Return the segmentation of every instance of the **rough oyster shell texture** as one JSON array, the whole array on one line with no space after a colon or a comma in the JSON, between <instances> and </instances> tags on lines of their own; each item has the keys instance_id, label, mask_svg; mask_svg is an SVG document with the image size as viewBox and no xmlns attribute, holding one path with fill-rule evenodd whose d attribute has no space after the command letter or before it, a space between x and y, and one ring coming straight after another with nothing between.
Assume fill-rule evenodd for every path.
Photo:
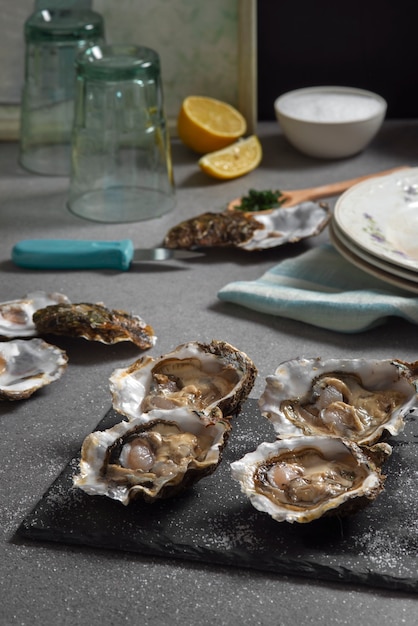
<instances>
[{"instance_id":1,"label":"rough oyster shell texture","mask_svg":"<svg viewBox=\"0 0 418 626\"><path fill-rule=\"evenodd\" d=\"M222 458L222 452L229 436L232 415L236 414L250 393L258 370L249 357L226 342L215 340L209 343L189 342L158 358L142 357L127 368L117 368L109 380L114 409L128 418L107 431L94 433L88 436L83 444L79 475L74 478L74 485L91 495L104 495L127 504L133 499L140 498L148 502L176 495L216 470Z\"/></svg>"},{"instance_id":2,"label":"rough oyster shell texture","mask_svg":"<svg viewBox=\"0 0 418 626\"><path fill-rule=\"evenodd\" d=\"M252 389L257 373L257 368L246 354L225 341L214 340L210 343L194 342L183 343L171 352L154 359L148 356L140 358L129 367L116 369L110 377L110 388L112 395L114 409L131 419L154 408L170 410L178 406L185 406L213 419L213 413L220 410L223 416L232 415L238 411Z\"/></svg>"},{"instance_id":3,"label":"rough oyster shell texture","mask_svg":"<svg viewBox=\"0 0 418 626\"><path fill-rule=\"evenodd\" d=\"M248 454L231 465L232 476L241 484L241 489L258 510L266 512L278 521L299 522L305 523L326 515L352 513L377 497L383 487L384 477L381 473L381 465L391 453L391 446L383 441L387 435L397 435L404 427L404 416L418 406L416 364L410 364L397 360L299 358L280 364L273 375L267 377L265 389L259 400L260 412L272 423L277 437L277 442L261 444L255 452ZM348 449L352 459L343 456L337 450Z\"/></svg>"},{"instance_id":4,"label":"rough oyster shell texture","mask_svg":"<svg viewBox=\"0 0 418 626\"><path fill-rule=\"evenodd\" d=\"M64 351L38 338L24 340L20 339L12 340L0 344L0 400L19 400L26 399L43 386L47 385L61 377L67 365L67 357Z\"/></svg>"},{"instance_id":5,"label":"rough oyster shell texture","mask_svg":"<svg viewBox=\"0 0 418 626\"><path fill-rule=\"evenodd\" d=\"M229 210L218 213L205 213L180 223L172 228L165 236L164 245L169 248L182 248L186 249L204 247L237 247L249 251L261 250L299 241L303 239L317 235L324 229L330 220L331 214L329 207L325 203L304 202L292 207L280 208L262 211L258 213L244 212L237 210Z\"/></svg>"},{"instance_id":6,"label":"rough oyster shell texture","mask_svg":"<svg viewBox=\"0 0 418 626\"><path fill-rule=\"evenodd\" d=\"M69 303L70 301L66 295L59 293L47 293L43 291L34 291L21 298L0 303L0 337L6 338L29 337L37 335L37 331L33 319L33 315L37 310L53 304L64 303Z\"/></svg>"},{"instance_id":7,"label":"rough oyster shell texture","mask_svg":"<svg viewBox=\"0 0 418 626\"><path fill-rule=\"evenodd\" d=\"M6 339L21 337L32 337L44 334L52 334L83 338L108 344L112 344L122 341L131 341L144 350L152 347L156 343L156 338L153 328L137 315L132 315L122 310L110 310L100 303L95 304L87 303L72 304L66 295L59 293L47 293L43 291L32 292L21 298L0 303L0 338Z\"/></svg>"},{"instance_id":8,"label":"rough oyster shell texture","mask_svg":"<svg viewBox=\"0 0 418 626\"><path fill-rule=\"evenodd\" d=\"M380 470L356 444L344 439L333 437L310 436L310 437L289 437L270 443L262 443L255 451L232 463L231 468L233 478L240 482L242 491L248 496L252 505L258 510L267 513L277 521L306 523L330 514L347 514L364 506L377 497L383 488L384 479Z\"/></svg>"},{"instance_id":9,"label":"rough oyster shell texture","mask_svg":"<svg viewBox=\"0 0 418 626\"><path fill-rule=\"evenodd\" d=\"M71 304L62 303L48 306L35 312L33 318L38 334L52 334L83 338L108 344L112 344L123 341L130 341L142 349L149 349L155 344L156 338L153 328L136 315L132 315L122 310L111 310L100 304L83 303Z\"/></svg>"},{"instance_id":10,"label":"rough oyster shell texture","mask_svg":"<svg viewBox=\"0 0 418 626\"><path fill-rule=\"evenodd\" d=\"M10 346L1 345L0 360L0 399L23 399L29 397L37 389L62 375L61 360L69 361L64 351L44 342L20 343L12 339L34 337L44 334L54 334L80 337L109 344L121 341L131 341L142 349L148 349L155 344L156 338L153 329L138 316L129 314L124 311L108 309L101 304L72 304L66 295L59 293L47 293L43 291L34 291L21 298L0 303L0 339L7 340Z\"/></svg>"},{"instance_id":11,"label":"rough oyster shell texture","mask_svg":"<svg viewBox=\"0 0 418 626\"><path fill-rule=\"evenodd\" d=\"M174 496L188 488L204 477L215 471L221 460L222 450L226 444L231 426L229 421L221 419L211 424L206 424L197 418L194 413L183 407L169 411L155 410L137 417L130 421L124 421L105 431L95 432L87 436L82 445L82 457L80 463L80 473L74 477L74 485L90 495L103 495L121 502L126 506L132 500L140 498L147 502Z\"/></svg>"},{"instance_id":12,"label":"rough oyster shell texture","mask_svg":"<svg viewBox=\"0 0 418 626\"><path fill-rule=\"evenodd\" d=\"M397 435L404 427L404 416L417 405L417 392L415 383L411 379L411 370L405 363L395 360L361 359L309 359L301 358L282 363L273 375L267 377L265 389L259 400L260 412L271 421L277 435L328 435L344 437L361 445L371 445L383 439L386 434Z\"/></svg>"}]
</instances>

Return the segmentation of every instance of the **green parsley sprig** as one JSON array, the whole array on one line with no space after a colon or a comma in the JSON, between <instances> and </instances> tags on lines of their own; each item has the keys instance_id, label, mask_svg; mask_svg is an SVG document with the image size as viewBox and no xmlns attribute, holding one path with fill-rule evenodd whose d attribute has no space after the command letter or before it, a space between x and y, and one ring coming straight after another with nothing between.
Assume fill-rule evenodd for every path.
<instances>
[{"instance_id":1,"label":"green parsley sprig","mask_svg":"<svg viewBox=\"0 0 418 626\"><path fill-rule=\"evenodd\" d=\"M280 199L283 194L279 190L273 191L272 190L258 191L254 189L250 189L248 195L241 197L241 203L233 207L237 210L251 212L255 212L280 207L284 200L284 198Z\"/></svg>"}]
</instances>

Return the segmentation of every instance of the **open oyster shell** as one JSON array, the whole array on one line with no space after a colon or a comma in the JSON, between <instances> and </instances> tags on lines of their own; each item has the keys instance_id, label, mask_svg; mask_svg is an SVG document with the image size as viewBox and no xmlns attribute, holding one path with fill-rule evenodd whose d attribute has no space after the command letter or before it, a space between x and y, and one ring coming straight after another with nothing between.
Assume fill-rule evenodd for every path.
<instances>
[{"instance_id":1,"label":"open oyster shell","mask_svg":"<svg viewBox=\"0 0 418 626\"><path fill-rule=\"evenodd\" d=\"M240 483L242 492L247 495L252 505L258 510L268 514L277 521L307 523L324 516L336 514L341 515L352 513L373 501L382 490L385 477L359 446L347 440L335 437L309 436L311 437L287 437L271 443L266 442L259 445L257 449L231 464L232 477Z\"/></svg>"},{"instance_id":2,"label":"open oyster shell","mask_svg":"<svg viewBox=\"0 0 418 626\"><path fill-rule=\"evenodd\" d=\"M206 425L194 412L182 407L170 411L154 410L138 416L130 421L124 421L107 430L91 433L83 442L79 474L73 478L74 487L78 487L90 495L103 495L127 505L131 501L138 498L150 502L163 498L174 496L190 487L204 477L215 471L221 460L222 452L229 436L230 424L227 420L220 420Z\"/></svg>"},{"instance_id":3,"label":"open oyster shell","mask_svg":"<svg viewBox=\"0 0 418 626\"><path fill-rule=\"evenodd\" d=\"M416 383L407 364L397 360L300 358L282 363L273 374L266 378L266 387L259 400L261 413L270 420L278 436L301 435L329 435L346 438L360 445L371 445L383 439L387 434L396 435L404 429L404 416L418 405Z\"/></svg>"},{"instance_id":4,"label":"open oyster shell","mask_svg":"<svg viewBox=\"0 0 418 626\"><path fill-rule=\"evenodd\" d=\"M0 303L0 337L5 338L32 337L36 335L37 331L33 319L33 315L37 310L53 304L62 303L69 303L70 301L66 295L59 293L48 293L41 291L34 291L19 299L7 301Z\"/></svg>"},{"instance_id":5,"label":"open oyster shell","mask_svg":"<svg viewBox=\"0 0 418 626\"><path fill-rule=\"evenodd\" d=\"M299 241L319 234L329 222L331 215L329 207L322 203L304 202L292 207L272 209L255 213L236 210L228 210L218 213L206 213L182 222L171 229L165 236L164 245L169 248L178 248L215 247L219 246L237 247L249 251L261 250Z\"/></svg>"},{"instance_id":6,"label":"open oyster shell","mask_svg":"<svg viewBox=\"0 0 418 626\"><path fill-rule=\"evenodd\" d=\"M88 340L101 342L107 344L112 344L124 341L130 341L142 349L149 349L155 344L156 338L153 328L136 315L132 315L122 310L111 310L100 304L83 303L71 304L64 303L48 306L35 312L33 318L38 333L62 335L73 337L81 337Z\"/></svg>"},{"instance_id":7,"label":"open oyster shell","mask_svg":"<svg viewBox=\"0 0 418 626\"><path fill-rule=\"evenodd\" d=\"M257 371L249 357L226 342L213 341L209 343L191 342L179 346L171 352L158 358L142 357L127 368L117 368L109 380L115 410L129 418L106 431L92 433L83 442L79 476L74 477L74 485L91 495L104 495L127 504L133 499L140 498L148 502L177 495L205 476L215 471L221 460L231 427L229 417L238 411L253 386Z\"/></svg>"},{"instance_id":8,"label":"open oyster shell","mask_svg":"<svg viewBox=\"0 0 418 626\"><path fill-rule=\"evenodd\" d=\"M60 378L65 370L68 360L64 351L38 338L28 339L29 340L17 339L0 344L0 400L21 400L27 398L40 388Z\"/></svg>"},{"instance_id":9,"label":"open oyster shell","mask_svg":"<svg viewBox=\"0 0 418 626\"><path fill-rule=\"evenodd\" d=\"M210 343L190 342L179 346L171 352L154 359L148 356L140 358L127 368L115 369L109 380L114 409L131 419L154 409L170 410L176 407L185 406L200 413L203 419L205 415L212 420L216 413L225 416L230 416L239 411L242 404L247 398L253 386L257 373L257 368L247 355L226 342L214 340Z\"/></svg>"}]
</instances>

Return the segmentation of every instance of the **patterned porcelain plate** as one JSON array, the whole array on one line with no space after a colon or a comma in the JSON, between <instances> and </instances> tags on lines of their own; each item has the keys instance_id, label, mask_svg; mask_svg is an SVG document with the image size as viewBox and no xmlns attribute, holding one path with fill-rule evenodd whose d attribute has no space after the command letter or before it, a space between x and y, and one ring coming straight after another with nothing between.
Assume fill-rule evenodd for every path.
<instances>
[{"instance_id":1,"label":"patterned porcelain plate","mask_svg":"<svg viewBox=\"0 0 418 626\"><path fill-rule=\"evenodd\" d=\"M358 246L340 230L334 220L329 226L333 236L339 240L352 254L357 256L361 260L368 264L380 269L385 273L395 275L418 284L418 273L416 270L403 267L387 261L379 257L369 253L359 246Z\"/></svg>"},{"instance_id":2,"label":"patterned porcelain plate","mask_svg":"<svg viewBox=\"0 0 418 626\"><path fill-rule=\"evenodd\" d=\"M412 281L398 275L386 271L372 263L369 263L355 253L348 247L347 247L336 233L332 223L329 226L329 234L331 242L344 258L360 269L373 276L383 281L399 288L413 293L418 294L418 282Z\"/></svg>"},{"instance_id":3,"label":"patterned porcelain plate","mask_svg":"<svg viewBox=\"0 0 418 626\"><path fill-rule=\"evenodd\" d=\"M374 255L391 263L414 271L418 270L418 168L411 168L383 177L376 177L358 184L348 190L340 197L335 206L334 219L340 230L359 247Z\"/></svg>"}]
</instances>

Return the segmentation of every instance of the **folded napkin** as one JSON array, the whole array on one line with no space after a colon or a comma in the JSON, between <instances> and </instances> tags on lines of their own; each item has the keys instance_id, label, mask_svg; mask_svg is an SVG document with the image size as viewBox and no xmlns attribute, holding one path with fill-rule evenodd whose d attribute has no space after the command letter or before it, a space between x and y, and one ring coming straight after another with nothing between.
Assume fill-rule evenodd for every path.
<instances>
[{"instance_id":1,"label":"folded napkin","mask_svg":"<svg viewBox=\"0 0 418 626\"><path fill-rule=\"evenodd\" d=\"M371 327L384 323L389 316L399 316L413 323L418 323L418 296L376 278L357 268L346 260L328 243L308 251L295 258L284 260L255 281L239 281L228 284L217 293L220 300L232 302L265 313L290 318L328 329L348 333L364 331Z\"/></svg>"}]
</instances>

